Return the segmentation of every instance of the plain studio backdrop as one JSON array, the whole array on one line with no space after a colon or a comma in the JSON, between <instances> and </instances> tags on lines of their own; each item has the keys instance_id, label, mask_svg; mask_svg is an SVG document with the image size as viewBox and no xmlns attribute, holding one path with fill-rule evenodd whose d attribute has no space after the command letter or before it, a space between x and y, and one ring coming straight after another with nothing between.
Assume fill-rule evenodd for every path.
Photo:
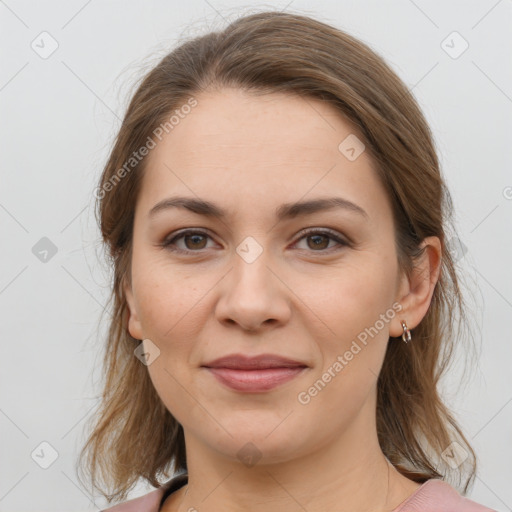
<instances>
[{"instance_id":1,"label":"plain studio backdrop","mask_svg":"<svg viewBox=\"0 0 512 512\"><path fill-rule=\"evenodd\" d=\"M470 497L498 510L512 510L512 372L512 347L509 321L512 316L512 154L512 4L511 0L452 1L396 0L388 2L362 0L283 1L263 4L221 0L155 1L90 1L46 2L5 0L0 2L2 64L0 68L1 154L0 220L2 243L0 274L0 300L2 344L0 402L0 512L98 511L107 503L80 486L74 468L84 438L83 425L96 407L104 328L97 325L110 289L93 212L93 191L126 108L133 83L183 38L221 28L241 14L270 9L310 15L344 30L366 42L384 58L412 90L432 127L444 175L454 198L459 239L451 241L477 300L472 313L481 353L468 385L460 386L460 368L454 368L443 384L444 394L479 456L479 473ZM139 483L130 498L148 492L152 488Z\"/></svg>"}]
</instances>

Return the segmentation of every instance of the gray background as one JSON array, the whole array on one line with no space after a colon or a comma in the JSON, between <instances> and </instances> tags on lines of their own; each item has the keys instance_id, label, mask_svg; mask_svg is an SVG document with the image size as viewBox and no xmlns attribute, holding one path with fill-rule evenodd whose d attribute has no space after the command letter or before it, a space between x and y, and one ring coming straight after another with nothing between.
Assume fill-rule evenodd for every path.
<instances>
[{"instance_id":1,"label":"gray background","mask_svg":"<svg viewBox=\"0 0 512 512\"><path fill-rule=\"evenodd\" d=\"M101 260L103 254L93 214L93 192L135 81L184 37L219 28L242 13L271 9L309 14L358 36L384 57L415 94L434 132L444 173L455 200L460 241L458 262L468 273L468 287L477 298L472 315L481 351L468 383L460 385L460 369L454 368L443 385L445 396L479 455L480 467L471 498L501 511L512 510L511 464L512 406L512 349L509 320L512 313L512 182L510 141L512 122L512 0L469 1L303 1L243 4L237 1L189 0L185 3L157 1L90 1L47 2L0 0L2 64L0 68L1 150L0 224L2 243L0 274L0 299L2 347L0 401L0 511L91 511L103 508L106 502L79 486L74 468L86 421L97 404L102 328L97 325L107 297L109 272ZM58 452L58 458L45 470L36 461L49 463L52 449L40 443L47 442ZM151 488L139 484L130 497L146 493ZM45 59L54 39L59 47ZM466 40L470 47L459 55Z\"/></svg>"}]
</instances>

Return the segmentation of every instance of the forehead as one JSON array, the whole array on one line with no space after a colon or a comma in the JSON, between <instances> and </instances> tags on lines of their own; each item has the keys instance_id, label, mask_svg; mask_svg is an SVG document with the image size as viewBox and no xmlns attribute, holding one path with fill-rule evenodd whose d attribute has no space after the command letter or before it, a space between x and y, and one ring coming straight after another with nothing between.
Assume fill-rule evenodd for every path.
<instances>
[{"instance_id":1,"label":"forehead","mask_svg":"<svg viewBox=\"0 0 512 512\"><path fill-rule=\"evenodd\" d=\"M310 198L337 194L361 205L368 212L390 213L385 192L378 179L368 152L364 151L354 159L349 159L344 152L347 144L362 144L362 137L351 122L347 120L331 105L320 100L281 93L255 94L236 89L224 89L195 96L197 105L165 134L148 156L139 203L146 212L157 202L171 195L197 196L224 203L227 209L243 213L244 208L273 209L282 203L297 201L306 195Z\"/></svg>"},{"instance_id":2,"label":"forehead","mask_svg":"<svg viewBox=\"0 0 512 512\"><path fill-rule=\"evenodd\" d=\"M317 153L328 153L324 156L339 156L338 143L350 134L356 135L356 127L329 103L320 100L282 93L258 94L236 89L223 89L219 91L204 93L196 97L197 106L190 110L189 114L183 116L157 147L152 156L157 158L171 149L176 156L186 154L190 157L206 155L215 162L215 153L221 155L223 160L228 156L243 156L249 152L255 158L258 153L263 161L271 157L276 162L281 160L301 162L303 156L307 154L312 157Z\"/></svg>"}]
</instances>

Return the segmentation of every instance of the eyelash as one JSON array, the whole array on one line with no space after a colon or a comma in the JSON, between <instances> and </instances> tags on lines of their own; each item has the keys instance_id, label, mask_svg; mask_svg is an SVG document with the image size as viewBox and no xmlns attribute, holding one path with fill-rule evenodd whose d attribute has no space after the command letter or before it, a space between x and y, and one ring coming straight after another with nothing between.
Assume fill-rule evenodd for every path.
<instances>
[{"instance_id":1,"label":"eyelash","mask_svg":"<svg viewBox=\"0 0 512 512\"><path fill-rule=\"evenodd\" d=\"M161 247L176 253L189 254L194 253L198 254L204 251L206 249L196 250L197 251L180 249L175 246L174 245L177 240L189 235L199 235L211 238L209 234L203 231L189 229L175 235L171 238L169 238L162 243ZM326 253L330 253L333 249L338 251L341 247L350 246L349 242L341 238L333 231L326 229L321 230L313 228L303 231L301 237L294 243L297 243L304 238L314 235L322 235L327 236L332 240L336 241L340 246L339 248L334 248L319 250L317 251L311 250L311 252Z\"/></svg>"}]
</instances>

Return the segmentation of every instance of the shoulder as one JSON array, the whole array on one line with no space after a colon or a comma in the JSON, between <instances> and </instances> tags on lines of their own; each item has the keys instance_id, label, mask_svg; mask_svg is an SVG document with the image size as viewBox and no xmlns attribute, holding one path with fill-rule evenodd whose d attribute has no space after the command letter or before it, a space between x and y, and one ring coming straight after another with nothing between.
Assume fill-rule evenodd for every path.
<instances>
[{"instance_id":1,"label":"shoulder","mask_svg":"<svg viewBox=\"0 0 512 512\"><path fill-rule=\"evenodd\" d=\"M165 483L158 488L144 495L124 502L105 509L99 512L159 512L162 500L175 490L185 484L187 480L187 475L180 474Z\"/></svg>"},{"instance_id":2,"label":"shoulder","mask_svg":"<svg viewBox=\"0 0 512 512\"><path fill-rule=\"evenodd\" d=\"M494 510L486 507L460 495L457 490L447 483L439 479L430 479L425 482L417 491L397 508L394 512L497 512Z\"/></svg>"},{"instance_id":3,"label":"shoulder","mask_svg":"<svg viewBox=\"0 0 512 512\"><path fill-rule=\"evenodd\" d=\"M164 491L161 487L142 496L126 501L103 510L100 512L158 512L161 499L163 495Z\"/></svg>"}]
</instances>

